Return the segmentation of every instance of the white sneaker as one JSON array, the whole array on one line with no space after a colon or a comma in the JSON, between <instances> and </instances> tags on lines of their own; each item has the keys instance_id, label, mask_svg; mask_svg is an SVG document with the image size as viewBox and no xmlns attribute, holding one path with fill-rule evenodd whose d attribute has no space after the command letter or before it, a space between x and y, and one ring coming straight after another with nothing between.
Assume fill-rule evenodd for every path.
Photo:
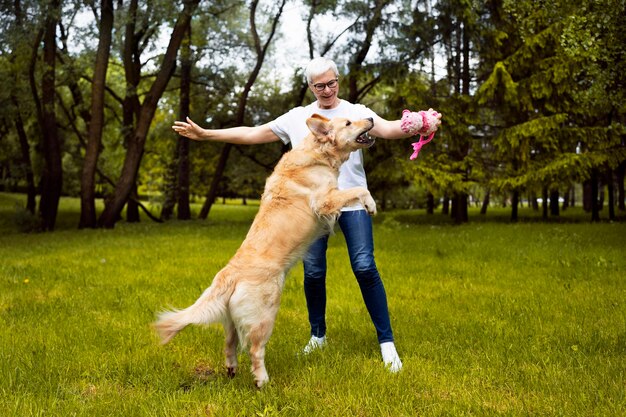
<instances>
[{"instance_id":1,"label":"white sneaker","mask_svg":"<svg viewBox=\"0 0 626 417\"><path fill-rule=\"evenodd\" d=\"M304 346L303 353L305 354L309 354L315 350L320 349L324 347L326 343L326 337L324 336L321 337L311 336L311 338L305 347Z\"/></svg>"},{"instance_id":2,"label":"white sneaker","mask_svg":"<svg viewBox=\"0 0 626 417\"><path fill-rule=\"evenodd\" d=\"M393 342L385 342L380 345L383 361L385 366L390 372L395 373L399 372L402 368L402 363L397 353L395 346Z\"/></svg>"}]
</instances>

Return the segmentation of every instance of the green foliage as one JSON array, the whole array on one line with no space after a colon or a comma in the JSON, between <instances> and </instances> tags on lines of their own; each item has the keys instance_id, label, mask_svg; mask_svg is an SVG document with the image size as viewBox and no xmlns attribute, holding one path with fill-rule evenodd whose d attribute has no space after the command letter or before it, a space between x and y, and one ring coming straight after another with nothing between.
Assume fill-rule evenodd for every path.
<instances>
[{"instance_id":1,"label":"green foliage","mask_svg":"<svg viewBox=\"0 0 626 417\"><path fill-rule=\"evenodd\" d=\"M556 133L563 125L567 118L567 114L558 114L556 115L536 118L513 126L510 128L501 130L499 135L494 139L493 143L496 149L503 155L507 154L512 155L522 162L526 162L530 159L531 149L536 152L543 151L549 152L558 150L559 144ZM532 139L532 148L530 143Z\"/></svg>"},{"instance_id":2,"label":"green foliage","mask_svg":"<svg viewBox=\"0 0 626 417\"><path fill-rule=\"evenodd\" d=\"M599 0L538 2L505 0L500 2L447 0L429 4L413 0L386 1L304 1L298 6L304 19L311 18L312 53L336 59L342 74L342 98L351 95L389 121L398 119L403 108L415 110L434 108L444 114L443 125L417 161L407 162L411 141L381 141L365 153L369 183L374 194L393 207L421 201L425 192L441 196L467 192L483 195L490 186L504 192L589 177L589 169L614 168L624 161L626 34L622 20L626 10L623 0ZM214 1L197 9L192 22L192 57L191 118L206 128L221 128L233 125L238 98L253 64L247 2ZM17 24L16 3L7 4L0 21L7 29L0 34L0 180L6 188L24 189L26 169L15 126L16 117L21 115L29 144L35 183L40 181L44 158L37 110L30 83L31 58L35 88L41 89L41 50L34 45L42 20L41 1L22 0L23 21ZM90 5L83 2L64 6L58 38L60 58L57 67L57 120L63 145L64 193L78 195L87 130L93 66L98 27ZM124 140L122 102L127 90L122 54L129 2L116 3L114 39L107 77L104 132L96 179L99 197L111 192L110 181L117 182L127 149ZM284 50L271 46L267 62L249 96L245 125L260 125L285 112L301 99L301 63L308 50L297 56L284 57ZM169 181L177 139L169 127L179 116L179 78L176 72L157 108L139 171L140 192L151 196L156 204ZM171 30L181 2L139 0L137 34L141 39L135 58L142 64L137 98L143 102L164 51L164 42ZM227 195L258 195L268 172L283 151L279 143L231 152L222 189ZM191 193L199 198L207 193L222 145L191 143ZM261 33L266 28L277 4L261 1L256 22ZM293 64L293 84L275 67L285 61Z\"/></svg>"},{"instance_id":3,"label":"green foliage","mask_svg":"<svg viewBox=\"0 0 626 417\"><path fill-rule=\"evenodd\" d=\"M609 87L607 81L612 71L602 71L596 60L606 61L612 54L599 53L598 47L609 36L619 37L611 26L615 16L601 12L603 2L587 2L577 5L566 2L553 2L547 7L537 8L530 2L503 2L503 8L517 23L512 25L499 21L500 26L512 28L521 41L516 50L498 58L476 95L478 105L494 107L494 112L483 112L498 128L492 133L495 156L505 163L500 175L489 178L488 186L501 190L509 190L568 184L574 179L580 181L590 178L591 170L607 166L616 167L623 159L623 136L621 124L610 123L616 118L622 122L624 113L609 102L618 91ZM606 51L617 49L607 45Z\"/></svg>"},{"instance_id":4,"label":"green foliage","mask_svg":"<svg viewBox=\"0 0 626 417\"><path fill-rule=\"evenodd\" d=\"M519 102L518 83L514 82L504 63L499 61L494 67L492 72L487 80L480 86L477 95L478 104L482 105L486 104L489 100L500 98L499 102L506 102L507 104L514 105ZM519 104L515 107L520 107L528 109L529 106ZM500 93L501 97L497 97Z\"/></svg>"}]
</instances>

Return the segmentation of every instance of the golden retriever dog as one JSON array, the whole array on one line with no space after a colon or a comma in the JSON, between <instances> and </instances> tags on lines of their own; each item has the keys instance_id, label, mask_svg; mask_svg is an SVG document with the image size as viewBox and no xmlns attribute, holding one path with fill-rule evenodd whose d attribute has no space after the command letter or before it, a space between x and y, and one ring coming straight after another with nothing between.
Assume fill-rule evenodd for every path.
<instances>
[{"instance_id":1,"label":"golden retriever dog","mask_svg":"<svg viewBox=\"0 0 626 417\"><path fill-rule=\"evenodd\" d=\"M204 325L221 321L225 331L225 360L228 376L234 376L237 366L237 343L248 348L256 386L260 387L269 380L264 362L265 348L273 329L287 272L297 260L301 258L312 241L331 228L343 207L360 203L372 216L376 211L376 204L368 190L362 187L340 190L336 186L340 166L354 150L371 146L374 141L366 134L373 126L372 118L354 121L342 118L328 119L316 114L306 121L311 132L301 144L283 156L266 182L259 210L243 243L229 263L215 275L212 283L194 304L185 309L160 313L155 326L163 343L169 342L177 333L190 324Z\"/></svg>"}]
</instances>

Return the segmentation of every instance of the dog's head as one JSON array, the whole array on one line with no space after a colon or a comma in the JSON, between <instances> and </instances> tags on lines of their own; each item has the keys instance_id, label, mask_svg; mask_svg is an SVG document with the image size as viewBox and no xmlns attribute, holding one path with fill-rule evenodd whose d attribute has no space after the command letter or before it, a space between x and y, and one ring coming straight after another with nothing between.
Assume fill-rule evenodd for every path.
<instances>
[{"instance_id":1,"label":"dog's head","mask_svg":"<svg viewBox=\"0 0 626 417\"><path fill-rule=\"evenodd\" d=\"M317 114L313 114L306 122L309 129L311 130L313 139L325 153L337 153L343 160L352 152L359 149L369 147L374 144L374 139L370 137L367 133L374 125L373 118L368 118L354 121L344 118L334 118L331 120Z\"/></svg>"}]
</instances>

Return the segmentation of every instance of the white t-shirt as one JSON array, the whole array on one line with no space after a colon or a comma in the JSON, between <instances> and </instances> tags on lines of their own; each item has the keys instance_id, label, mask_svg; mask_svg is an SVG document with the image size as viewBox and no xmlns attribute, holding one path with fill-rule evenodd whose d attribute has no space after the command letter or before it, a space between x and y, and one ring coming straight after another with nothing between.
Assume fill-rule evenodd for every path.
<instances>
[{"instance_id":1,"label":"white t-shirt","mask_svg":"<svg viewBox=\"0 0 626 417\"><path fill-rule=\"evenodd\" d=\"M352 120L358 120L377 116L372 110L362 104L353 104L344 100L340 100L340 104L332 109L320 109L316 101L304 107L296 107L269 123L271 130L285 143L291 143L293 147L297 147L310 132L305 121L315 113L331 119L338 116ZM359 186L367 188L367 182L363 162L362 149L351 153L347 161L343 163L340 169L338 180L338 188L341 190ZM343 211L362 209L361 205L345 207Z\"/></svg>"}]
</instances>

